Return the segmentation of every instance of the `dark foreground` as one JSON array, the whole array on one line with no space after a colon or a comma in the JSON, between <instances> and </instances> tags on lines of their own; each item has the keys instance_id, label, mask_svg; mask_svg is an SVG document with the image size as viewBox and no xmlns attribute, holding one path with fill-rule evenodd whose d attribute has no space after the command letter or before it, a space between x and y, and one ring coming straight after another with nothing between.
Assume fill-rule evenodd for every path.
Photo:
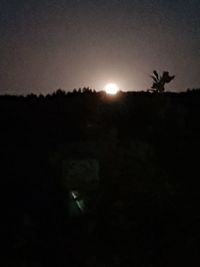
<instances>
[{"instance_id":1,"label":"dark foreground","mask_svg":"<svg viewBox=\"0 0 200 267\"><path fill-rule=\"evenodd\" d=\"M3 255L0 260L0 266L100 266L180 266L185 263L191 266L198 264L200 229L199 191L200 111L200 92L177 94L154 95L145 93L132 93L122 94L117 98L108 98L104 95L86 91L85 93L76 93L65 96L61 93L46 97L0 97L0 118L1 186L2 206L1 211ZM81 184L79 188L87 206L82 216L70 216L68 193L71 188L63 179L63 162L70 159L77 160L95 159L99 164L99 182L94 186Z\"/></svg>"}]
</instances>

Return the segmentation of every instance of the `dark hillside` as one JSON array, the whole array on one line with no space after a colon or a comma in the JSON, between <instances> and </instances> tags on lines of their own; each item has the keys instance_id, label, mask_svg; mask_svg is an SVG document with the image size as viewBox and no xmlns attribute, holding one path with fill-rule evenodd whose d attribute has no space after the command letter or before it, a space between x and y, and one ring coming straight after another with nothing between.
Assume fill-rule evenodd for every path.
<instances>
[{"instance_id":1,"label":"dark hillside","mask_svg":"<svg viewBox=\"0 0 200 267\"><path fill-rule=\"evenodd\" d=\"M200 109L200 91L196 90L190 92L177 94L173 93L156 94L140 92L119 93L117 97L108 97L103 93L86 90L82 92L75 92L66 94L61 91L52 95L45 96L0 96L0 138L1 160L1 185L3 224L3 234L2 243L5 249L4 255L6 264L1 266L177 266L186 261L191 265L198 255L199 225L199 209L200 197L199 193ZM93 187L80 186L87 208L84 214L78 217L70 216L68 210L68 193L70 189L63 181L63 162L73 160L78 161L92 159L99 163L99 184Z\"/></svg>"}]
</instances>

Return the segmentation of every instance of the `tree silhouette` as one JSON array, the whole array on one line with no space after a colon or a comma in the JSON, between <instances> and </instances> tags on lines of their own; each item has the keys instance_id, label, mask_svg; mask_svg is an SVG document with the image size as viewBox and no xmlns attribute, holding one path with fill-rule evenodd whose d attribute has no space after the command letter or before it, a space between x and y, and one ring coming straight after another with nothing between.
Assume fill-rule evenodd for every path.
<instances>
[{"instance_id":1,"label":"tree silhouette","mask_svg":"<svg viewBox=\"0 0 200 267\"><path fill-rule=\"evenodd\" d=\"M61 98L66 96L66 94L65 90L59 89L57 89L52 95L52 96Z\"/></svg>"},{"instance_id":2,"label":"tree silhouette","mask_svg":"<svg viewBox=\"0 0 200 267\"><path fill-rule=\"evenodd\" d=\"M176 76L171 76L170 77L169 72L165 71L163 73L160 77L155 69L153 72L153 76L152 74L151 77L153 80L153 84L151 88L151 91L161 93L163 93L165 89L164 87L166 83L168 83L174 79L175 77Z\"/></svg>"}]
</instances>

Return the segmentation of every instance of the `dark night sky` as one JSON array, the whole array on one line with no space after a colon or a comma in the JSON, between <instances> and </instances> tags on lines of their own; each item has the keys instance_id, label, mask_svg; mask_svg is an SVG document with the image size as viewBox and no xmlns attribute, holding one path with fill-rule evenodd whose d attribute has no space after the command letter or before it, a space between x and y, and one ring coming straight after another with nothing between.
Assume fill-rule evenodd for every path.
<instances>
[{"instance_id":1,"label":"dark night sky","mask_svg":"<svg viewBox=\"0 0 200 267\"><path fill-rule=\"evenodd\" d=\"M98 90L102 89L107 82L116 82L122 90L145 90L151 86L151 80L149 76L153 69L161 70L168 70L171 74L175 74L176 78L167 89L184 90L188 88L200 87L200 0L194 0L106 0L0 0L0 93L48 93L58 88L69 89L85 86L89 86Z\"/></svg>"}]
</instances>

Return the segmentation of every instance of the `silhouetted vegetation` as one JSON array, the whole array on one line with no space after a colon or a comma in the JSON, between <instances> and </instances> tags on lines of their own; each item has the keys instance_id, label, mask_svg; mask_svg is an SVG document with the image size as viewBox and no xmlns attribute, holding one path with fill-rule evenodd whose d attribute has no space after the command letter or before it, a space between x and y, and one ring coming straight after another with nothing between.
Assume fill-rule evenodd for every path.
<instances>
[{"instance_id":1,"label":"silhouetted vegetation","mask_svg":"<svg viewBox=\"0 0 200 267\"><path fill-rule=\"evenodd\" d=\"M2 243L5 250L1 265L6 266L143 266L179 266L186 262L192 266L198 256L199 218L199 173L200 127L199 123L200 111L200 89L195 89L180 93L153 94L149 92L120 92L117 96L111 97L102 92L97 92L89 88L83 88L67 93L60 89L50 95L0 96L0 107L1 187L3 199L2 218ZM84 159L96 159L100 167L99 175L100 181L98 186L81 192L86 200L87 212L81 217L70 217L68 213L68 188L63 184L62 169L62 162L69 159L77 160ZM164 73L160 79L154 72L157 80L156 91L163 92L165 82L172 80L173 76Z\"/></svg>"},{"instance_id":2,"label":"silhouetted vegetation","mask_svg":"<svg viewBox=\"0 0 200 267\"><path fill-rule=\"evenodd\" d=\"M175 77L176 76L171 76L170 77L169 72L165 71L163 73L160 77L158 73L155 69L153 72L153 76L152 74L151 77L153 80L153 84L150 91L159 93L163 93L165 90L164 86L166 85L164 84L171 82Z\"/></svg>"}]
</instances>

